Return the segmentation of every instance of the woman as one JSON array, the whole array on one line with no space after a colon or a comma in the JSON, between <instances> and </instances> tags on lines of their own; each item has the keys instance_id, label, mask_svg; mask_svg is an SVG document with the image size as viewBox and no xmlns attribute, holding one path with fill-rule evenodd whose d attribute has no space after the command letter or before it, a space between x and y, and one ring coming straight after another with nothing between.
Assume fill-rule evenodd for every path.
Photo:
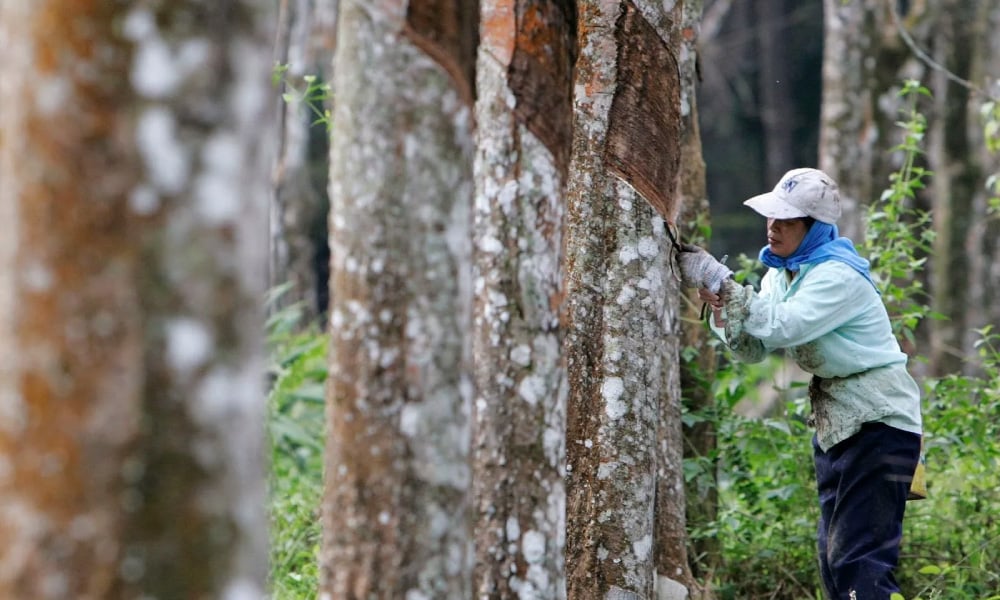
<instances>
[{"instance_id":1,"label":"woman","mask_svg":"<svg viewBox=\"0 0 1000 600\"><path fill-rule=\"evenodd\" d=\"M898 563L905 503L920 451L921 424L919 388L906 370L907 358L892 333L888 315L869 271L869 262L858 255L851 241L838 235L836 224L841 212L837 185L828 175L816 169L795 169L785 174L771 192L756 196L743 203L767 218L767 245L760 252L760 260L769 267L758 293L733 281L731 271L699 247L685 246L678 259L686 286L699 287L699 296L713 307L713 330L728 344L736 358L748 362L760 361L771 350L783 349L813 376L808 389L816 432L812 442L821 514L818 529L819 560L824 588L831 599L880 600L899 590L892 572Z\"/></svg>"}]
</instances>

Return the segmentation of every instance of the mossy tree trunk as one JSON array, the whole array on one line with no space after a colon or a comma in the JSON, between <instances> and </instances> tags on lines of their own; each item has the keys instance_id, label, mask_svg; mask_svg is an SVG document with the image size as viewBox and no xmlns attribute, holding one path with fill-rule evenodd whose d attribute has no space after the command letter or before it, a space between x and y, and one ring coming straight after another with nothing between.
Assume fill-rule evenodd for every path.
<instances>
[{"instance_id":1,"label":"mossy tree trunk","mask_svg":"<svg viewBox=\"0 0 1000 600\"><path fill-rule=\"evenodd\" d=\"M338 19L337 48L333 64L334 122L331 147L330 199L331 293L328 422L320 593L329 598L467 598L471 593L471 543L468 495L470 484L468 420L471 400L471 220L472 182L471 79L478 8L457 2L342 3Z\"/></svg>"},{"instance_id":2,"label":"mossy tree trunk","mask_svg":"<svg viewBox=\"0 0 1000 600\"><path fill-rule=\"evenodd\" d=\"M5 50L1 76L0 209L7 230L0 243L0 399L0 597L41 599L129 597L210 598L264 595L266 556L262 456L262 388L259 326L266 260L260 241L266 237L267 166L270 132L258 125L273 109L269 89L271 14L254 1L229 3L223 8L183 0L154 8L111 3L43 0L0 3L0 34Z\"/></svg>"},{"instance_id":3,"label":"mossy tree trunk","mask_svg":"<svg viewBox=\"0 0 1000 600\"><path fill-rule=\"evenodd\" d=\"M541 2L483 0L476 108L477 134L475 228L475 310L474 341L476 396L473 413L473 498L476 554L474 580L476 598L530 597L552 599L565 597L564 550L565 526L565 407L567 391L560 319L563 295L562 244L565 204L564 191L572 130L572 68L575 51L575 8L572 2L555 1Z\"/></svg>"},{"instance_id":4,"label":"mossy tree trunk","mask_svg":"<svg viewBox=\"0 0 1000 600\"><path fill-rule=\"evenodd\" d=\"M578 57L575 81L573 151L568 185L566 351L569 385L567 447L567 591L570 598L650 598L654 592L657 545L662 539L654 517L659 492L683 499L683 487L661 488L656 482L667 457L663 443L678 443L675 455L680 456L679 423L660 421L680 416L660 404L677 388L679 292L677 281L670 276L671 250L662 216L676 220L676 186L680 153L680 89L676 47L670 47L670 16L661 3L579 2ZM674 442L660 428L678 426Z\"/></svg>"}]
</instances>

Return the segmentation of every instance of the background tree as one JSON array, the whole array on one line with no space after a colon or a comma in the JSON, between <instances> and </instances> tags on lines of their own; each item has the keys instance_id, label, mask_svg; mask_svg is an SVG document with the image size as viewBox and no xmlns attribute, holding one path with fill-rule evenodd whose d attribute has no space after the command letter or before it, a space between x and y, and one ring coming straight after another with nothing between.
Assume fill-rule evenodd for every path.
<instances>
[{"instance_id":1,"label":"background tree","mask_svg":"<svg viewBox=\"0 0 1000 600\"><path fill-rule=\"evenodd\" d=\"M337 0L281 0L275 46L275 75L284 100L278 107L278 145L273 172L274 197L271 203L269 286L289 285L288 291L271 307L277 309L297 303L306 323L318 322L328 303L329 256L326 219L329 207L326 188L328 183L329 124L328 113L332 101L328 88L335 38Z\"/></svg>"},{"instance_id":2,"label":"background tree","mask_svg":"<svg viewBox=\"0 0 1000 600\"><path fill-rule=\"evenodd\" d=\"M751 195L770 189L791 164L817 164L818 122L822 92L823 16L820 2L791 3L781 0L756 0L749 2L706 0L702 27L698 37L700 129L706 166L706 186L713 208L711 249L719 255L755 254L761 245L760 222L741 203Z\"/></svg>"},{"instance_id":3,"label":"background tree","mask_svg":"<svg viewBox=\"0 0 1000 600\"><path fill-rule=\"evenodd\" d=\"M934 118L928 134L930 145L927 160L933 172L930 199L937 234L930 260L933 307L948 318L931 322L931 371L936 375L976 371L976 364L967 359L975 355L976 329L1000 322L1000 310L996 306L998 274L995 266L1000 236L999 215L988 213L988 202L991 192L985 184L987 177L1000 171L1000 161L987 151L981 108L990 96L999 97L1000 64L995 36L1000 14L995 1L950 0L934 4L935 21L929 46L932 60L943 68L929 70L929 85L934 91Z\"/></svg>"},{"instance_id":4,"label":"background tree","mask_svg":"<svg viewBox=\"0 0 1000 600\"><path fill-rule=\"evenodd\" d=\"M476 23L465 3L396 3L344 3L340 8L332 84L335 101L331 151L330 194L331 300L326 477L323 510L322 593L332 598L425 596L462 598L470 595L468 419L471 396L471 204L472 194L471 69L474 54L465 37L435 38L428 15L437 15L437 23ZM458 61L439 64L413 42L436 48L446 38Z\"/></svg>"},{"instance_id":5,"label":"background tree","mask_svg":"<svg viewBox=\"0 0 1000 600\"><path fill-rule=\"evenodd\" d=\"M473 412L473 491L476 554L474 580L476 597L565 598L564 548L565 532L565 418L567 390L560 321L563 296L562 242L565 207L564 191L572 132L571 77L575 51L576 14L573 2L514 2L483 0L481 36L477 72L476 136L475 271L476 290L474 340L476 399Z\"/></svg>"},{"instance_id":6,"label":"background tree","mask_svg":"<svg viewBox=\"0 0 1000 600\"><path fill-rule=\"evenodd\" d=\"M679 374L683 409L696 418L683 427L683 459L696 466L699 474L696 478L687 478L682 470L673 482L683 481L686 493L683 511L672 510L683 515L684 538L693 531L706 528L717 517L718 479L715 463L716 438L714 414L715 400L710 386L716 370L717 357L710 336L701 319L701 303L694 289L682 290L680 332L681 358ZM706 182L706 168L702 151L698 107L698 49L703 7L699 0L686 0L672 13L675 27L672 33L680 50L681 120L680 166L677 194L679 207L678 228L682 239L703 245L707 244L706 233L711 222ZM693 577L709 577L720 556L718 540L712 535L694 538L681 547L685 548L683 569L691 568ZM676 572L677 563L682 556L677 555L658 565L658 572L670 572L668 565ZM675 548L676 544L664 543L660 547ZM687 547L693 555L688 557Z\"/></svg>"},{"instance_id":7,"label":"background tree","mask_svg":"<svg viewBox=\"0 0 1000 600\"><path fill-rule=\"evenodd\" d=\"M680 89L676 47L669 47L669 15L660 4L580 2L574 108L574 143L568 187L566 353L570 389L568 401L567 557L569 597L651 597L654 587L657 534L654 516L658 472L666 455L663 444L676 443L679 457L679 423L676 439L661 430L661 402L669 393L677 394L678 282L669 276L671 251L663 221L650 204L673 222L676 208L675 190L680 152Z\"/></svg>"},{"instance_id":8,"label":"background tree","mask_svg":"<svg viewBox=\"0 0 1000 600\"><path fill-rule=\"evenodd\" d=\"M0 210L7 228L0 251L0 343L5 359L0 382L3 417L0 429L0 596L13 598L222 597L261 596L266 572L261 447L262 436L258 304L263 294L265 256L258 241L265 235L266 163L271 133L258 124L272 108L268 95L270 13L255 2L229 2L224 9L181 0L159 8L47 0L0 4L0 34L6 53L0 77L4 109L0 115Z\"/></svg>"},{"instance_id":9,"label":"background tree","mask_svg":"<svg viewBox=\"0 0 1000 600\"><path fill-rule=\"evenodd\" d=\"M856 241L862 238L864 208L874 201L885 186L894 167L890 162L890 151L901 139L895 126L900 105L895 96L903 77L900 70L911 56L898 36L892 15L895 3L878 0L862 0L846 3L835 0L824 0L823 104L820 129L819 167L838 181L844 215L838 222L841 233ZM918 24L924 15L914 6L913 22Z\"/></svg>"}]
</instances>

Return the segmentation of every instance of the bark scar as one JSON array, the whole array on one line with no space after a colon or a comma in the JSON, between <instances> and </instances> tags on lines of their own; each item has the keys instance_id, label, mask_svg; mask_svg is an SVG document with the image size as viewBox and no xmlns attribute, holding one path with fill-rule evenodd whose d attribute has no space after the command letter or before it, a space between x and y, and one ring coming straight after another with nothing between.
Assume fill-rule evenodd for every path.
<instances>
[{"instance_id":1,"label":"bark scar","mask_svg":"<svg viewBox=\"0 0 1000 600\"><path fill-rule=\"evenodd\" d=\"M611 105L607 140L604 162L609 170L631 186L649 202L668 223L675 223L677 207L676 186L680 164L681 117L680 110L680 74L677 60L670 48L631 2L625 2L625 8L616 26L616 39L618 50L618 86Z\"/></svg>"}]
</instances>

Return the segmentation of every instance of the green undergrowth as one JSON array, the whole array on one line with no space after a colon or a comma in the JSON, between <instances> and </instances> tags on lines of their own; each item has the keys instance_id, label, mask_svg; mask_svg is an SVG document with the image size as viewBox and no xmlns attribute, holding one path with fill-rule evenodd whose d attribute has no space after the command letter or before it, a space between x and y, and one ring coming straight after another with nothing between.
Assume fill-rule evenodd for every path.
<instances>
[{"instance_id":1,"label":"green undergrowth","mask_svg":"<svg viewBox=\"0 0 1000 600\"><path fill-rule=\"evenodd\" d=\"M322 489L324 422L324 383L326 375L327 336L313 329L302 331L300 310L294 306L275 313L268 321L271 389L268 398L268 432L271 464L270 487L270 589L273 600L292 600L318 597L318 556L321 534L319 509ZM283 290L278 289L274 295L279 296Z\"/></svg>"}]
</instances>

